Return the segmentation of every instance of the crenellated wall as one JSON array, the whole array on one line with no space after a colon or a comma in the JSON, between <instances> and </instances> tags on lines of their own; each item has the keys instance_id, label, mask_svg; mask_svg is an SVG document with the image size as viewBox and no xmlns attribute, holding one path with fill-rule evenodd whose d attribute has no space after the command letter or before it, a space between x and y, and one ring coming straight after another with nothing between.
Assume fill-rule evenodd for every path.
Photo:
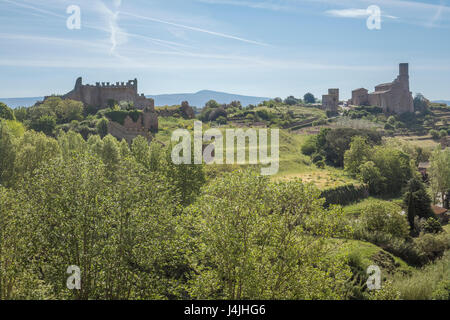
<instances>
[{"instance_id":1,"label":"crenellated wall","mask_svg":"<svg viewBox=\"0 0 450 320\"><path fill-rule=\"evenodd\" d=\"M147 99L144 94L138 95L137 79L131 80L125 83L123 82L117 82L114 84L107 82L97 82L96 85L83 85L81 77L77 79L74 89L62 97L64 99L70 99L80 101L87 105L103 108L107 108L111 99L118 102L123 101L133 102L136 108L140 109L149 108L154 111L154 103L153 99Z\"/></svg>"}]
</instances>

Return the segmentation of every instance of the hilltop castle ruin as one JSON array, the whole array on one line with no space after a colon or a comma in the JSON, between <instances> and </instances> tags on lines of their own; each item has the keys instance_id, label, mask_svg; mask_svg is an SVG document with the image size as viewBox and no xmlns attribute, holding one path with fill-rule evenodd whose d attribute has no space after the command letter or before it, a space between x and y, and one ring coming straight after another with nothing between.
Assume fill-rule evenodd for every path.
<instances>
[{"instance_id":1,"label":"hilltop castle ruin","mask_svg":"<svg viewBox=\"0 0 450 320\"><path fill-rule=\"evenodd\" d=\"M81 76L76 81L74 89L68 93L62 96L62 99L69 99L83 102L87 106L93 106L102 109L110 107L112 102L118 103L122 101L133 103L135 108L144 111L135 122L130 116L126 117L123 124L115 122L110 119L108 127L108 133L119 139L124 139L130 142L137 136L143 136L150 140L151 138L151 132L158 132L158 116L155 110L153 99L147 99L144 94L139 95L137 87L137 79L130 80L126 83L123 82L114 84L97 82L96 85L83 85Z\"/></svg>"},{"instance_id":2,"label":"hilltop castle ruin","mask_svg":"<svg viewBox=\"0 0 450 320\"><path fill-rule=\"evenodd\" d=\"M414 106L412 93L410 92L409 81L409 67L408 63L401 63L399 66L399 75L393 82L389 83L381 84L375 87L375 92L369 94L367 89L362 88L352 91L352 99L349 101L351 105L363 106L367 105L381 107L386 114L396 113L399 114L409 112L414 112Z\"/></svg>"}]
</instances>

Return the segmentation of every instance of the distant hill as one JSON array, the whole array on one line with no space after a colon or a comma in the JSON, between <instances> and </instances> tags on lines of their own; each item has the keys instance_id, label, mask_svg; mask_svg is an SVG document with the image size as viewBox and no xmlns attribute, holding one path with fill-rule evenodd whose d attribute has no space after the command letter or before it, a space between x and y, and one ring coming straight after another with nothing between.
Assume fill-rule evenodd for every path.
<instances>
[{"instance_id":1,"label":"distant hill","mask_svg":"<svg viewBox=\"0 0 450 320\"><path fill-rule=\"evenodd\" d=\"M195 106L201 108L205 105L205 103L212 99L222 104L229 103L233 101L240 101L243 106L246 106L252 104L256 105L263 101L271 99L266 97L258 97L238 95L207 90L203 90L196 93L167 94L157 95L148 95L147 98L154 98L156 106L175 105L179 105L183 101L188 101L191 106ZM0 102L6 103L9 107L14 108L21 106L29 107L34 105L38 101L42 101L45 97L32 97L28 98L0 98Z\"/></svg>"},{"instance_id":2,"label":"distant hill","mask_svg":"<svg viewBox=\"0 0 450 320\"><path fill-rule=\"evenodd\" d=\"M26 107L33 106L37 101L41 101L45 98L43 97L30 97L28 98L0 98L0 102L4 103L13 109L22 106Z\"/></svg>"},{"instance_id":3,"label":"distant hill","mask_svg":"<svg viewBox=\"0 0 450 320\"><path fill-rule=\"evenodd\" d=\"M446 104L450 106L450 100L439 100L437 101L433 101L433 103L442 103Z\"/></svg>"},{"instance_id":4,"label":"distant hill","mask_svg":"<svg viewBox=\"0 0 450 320\"><path fill-rule=\"evenodd\" d=\"M251 104L257 105L263 101L271 99L266 97L258 97L239 95L213 91L208 90L204 90L196 93L172 94L152 95L146 96L149 98L154 98L156 106L175 105L179 105L183 101L188 101L191 106L195 106L201 108L210 100L215 100L219 103L223 104L227 103L231 103L233 101L240 101L243 106Z\"/></svg>"}]
</instances>

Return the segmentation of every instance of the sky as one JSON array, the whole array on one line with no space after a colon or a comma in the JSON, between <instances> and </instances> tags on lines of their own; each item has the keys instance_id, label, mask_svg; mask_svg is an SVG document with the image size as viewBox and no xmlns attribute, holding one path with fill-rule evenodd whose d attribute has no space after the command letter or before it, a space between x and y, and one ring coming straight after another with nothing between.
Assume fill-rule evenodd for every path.
<instances>
[{"instance_id":1,"label":"sky","mask_svg":"<svg viewBox=\"0 0 450 320\"><path fill-rule=\"evenodd\" d=\"M248 95L272 97L302 96L308 91L319 97L330 88L340 88L342 99L350 98L352 89L363 87L373 91L375 85L392 81L398 74L398 64L404 62L410 63L410 80L413 93L421 93L431 100L450 99L450 0L204 0L0 0L0 98L31 97L66 93L74 87L76 78L81 76L85 85L100 82L121 82L137 78L139 93L152 94L197 92L206 89ZM371 18L367 8L377 6L381 13L380 29L369 29L367 20ZM80 23L77 29L77 22L74 7L79 9Z\"/></svg>"}]
</instances>

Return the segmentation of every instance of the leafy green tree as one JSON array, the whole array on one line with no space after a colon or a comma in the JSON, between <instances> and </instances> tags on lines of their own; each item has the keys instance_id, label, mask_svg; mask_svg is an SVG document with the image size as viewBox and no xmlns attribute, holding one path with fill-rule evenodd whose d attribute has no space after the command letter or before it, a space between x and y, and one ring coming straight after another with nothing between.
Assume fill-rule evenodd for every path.
<instances>
[{"instance_id":1,"label":"leafy green tree","mask_svg":"<svg viewBox=\"0 0 450 320\"><path fill-rule=\"evenodd\" d=\"M31 128L36 131L38 132L42 132L49 136L52 135L56 127L56 121L55 117L47 115L43 115L38 119L37 120L32 122L31 124Z\"/></svg>"},{"instance_id":2,"label":"leafy green tree","mask_svg":"<svg viewBox=\"0 0 450 320\"><path fill-rule=\"evenodd\" d=\"M26 278L19 273L24 265L31 275L37 275L41 291L48 289L44 297L62 299L175 299L184 297L183 284L190 270L186 259L187 243L183 233L182 221L176 217L178 203L172 199L170 186L162 175L148 175L133 161L128 160L117 167L117 174L122 178L113 183L109 180L108 169L98 157L84 153L67 159L58 158L43 164L33 177L28 178L18 186L18 193L24 205L8 205L0 189L0 208L8 210L8 217L18 217L17 226L9 223L10 229L1 228L0 234L6 230L10 238L18 228L18 238L24 241L15 243L23 250L13 271L18 270L15 274L9 268L10 282L21 284ZM66 289L67 269L71 264L81 268L81 290L70 290ZM10 298L21 298L21 294L12 292ZM11 257L16 252L9 252L7 258Z\"/></svg>"},{"instance_id":3,"label":"leafy green tree","mask_svg":"<svg viewBox=\"0 0 450 320\"><path fill-rule=\"evenodd\" d=\"M17 149L16 143L17 140L14 136L6 121L0 120L0 185L4 185L8 186L12 181L13 176L14 172L14 165L16 157Z\"/></svg>"},{"instance_id":4,"label":"leafy green tree","mask_svg":"<svg viewBox=\"0 0 450 320\"><path fill-rule=\"evenodd\" d=\"M98 122L97 126L97 130L98 134L102 137L105 137L108 133L108 123L109 123L108 119L104 118L103 118Z\"/></svg>"},{"instance_id":5,"label":"leafy green tree","mask_svg":"<svg viewBox=\"0 0 450 320\"><path fill-rule=\"evenodd\" d=\"M419 177L414 177L408 182L407 186L406 193L404 197L404 203L407 208L408 212L408 219L411 229L414 230L414 222L416 217L421 218L427 219L433 216L431 205L431 199L427 193L425 187L423 183Z\"/></svg>"},{"instance_id":6,"label":"leafy green tree","mask_svg":"<svg viewBox=\"0 0 450 320\"><path fill-rule=\"evenodd\" d=\"M61 156L61 150L59 144L55 139L48 137L42 133L37 133L33 131L27 131L22 138L17 141L17 150L15 160L14 173L16 176L14 181L19 182L24 177L29 175L32 176L37 173L35 171L45 163Z\"/></svg>"},{"instance_id":7,"label":"leafy green tree","mask_svg":"<svg viewBox=\"0 0 450 320\"><path fill-rule=\"evenodd\" d=\"M441 203L444 204L445 202L445 195L450 192L450 149L441 150L438 147L432 154L430 161L431 164L429 172L430 180L430 184L432 189L433 197L433 202L436 203L437 201L437 197L440 197Z\"/></svg>"},{"instance_id":8,"label":"leafy green tree","mask_svg":"<svg viewBox=\"0 0 450 320\"><path fill-rule=\"evenodd\" d=\"M414 101L414 110L417 111L422 112L422 113L427 111L429 107L429 102L422 94L419 93L415 95Z\"/></svg>"},{"instance_id":9,"label":"leafy green tree","mask_svg":"<svg viewBox=\"0 0 450 320\"><path fill-rule=\"evenodd\" d=\"M81 153L86 151L87 145L83 138L80 134L73 131L66 132L60 132L57 139L63 156L65 159L71 158L74 153Z\"/></svg>"},{"instance_id":10,"label":"leafy green tree","mask_svg":"<svg viewBox=\"0 0 450 320\"><path fill-rule=\"evenodd\" d=\"M103 146L101 158L102 158L103 162L110 171L112 171L116 169L121 157L120 151L119 144L116 138L115 138L111 135L107 135L103 140Z\"/></svg>"},{"instance_id":11,"label":"leafy green tree","mask_svg":"<svg viewBox=\"0 0 450 320\"><path fill-rule=\"evenodd\" d=\"M370 160L374 162L375 166L380 170L380 173L386 183L382 191L383 194L395 196L400 194L402 189L412 177L412 172L410 157L405 153L400 150L394 148L383 146L378 146L373 148Z\"/></svg>"},{"instance_id":12,"label":"leafy green tree","mask_svg":"<svg viewBox=\"0 0 450 320\"><path fill-rule=\"evenodd\" d=\"M134 157L136 161L148 169L149 168L150 158L150 150L148 140L141 136L137 136L133 141L131 147L131 153Z\"/></svg>"},{"instance_id":13,"label":"leafy green tree","mask_svg":"<svg viewBox=\"0 0 450 320\"><path fill-rule=\"evenodd\" d=\"M309 135L306 140L303 144L301 148L302 153L305 155L312 155L317 152L318 148L317 143L318 145L318 140L316 135Z\"/></svg>"},{"instance_id":14,"label":"leafy green tree","mask_svg":"<svg viewBox=\"0 0 450 320\"><path fill-rule=\"evenodd\" d=\"M129 146L126 140L124 139L122 139L119 145L120 153L121 158L123 159L127 157L131 154Z\"/></svg>"},{"instance_id":15,"label":"leafy green tree","mask_svg":"<svg viewBox=\"0 0 450 320\"><path fill-rule=\"evenodd\" d=\"M210 100L205 104L205 108L215 109L221 107L221 105L217 102L214 100Z\"/></svg>"},{"instance_id":16,"label":"leafy green tree","mask_svg":"<svg viewBox=\"0 0 450 320\"><path fill-rule=\"evenodd\" d=\"M323 200L319 200L319 191L311 185L305 185L298 181L287 183L272 184L268 179L247 171L227 174L212 184L205 187L199 199L187 210L190 215L198 216L198 224L194 226L193 234L199 234L199 242L196 247L195 268L194 277L190 283L190 293L192 297L202 299L340 299L345 296L344 285L350 276L350 271L341 258L335 257L325 258L325 251L332 250L323 239L333 236L341 236L347 232L337 226L342 217L342 211L331 210L327 211L323 209Z\"/></svg>"},{"instance_id":17,"label":"leafy green tree","mask_svg":"<svg viewBox=\"0 0 450 320\"><path fill-rule=\"evenodd\" d=\"M55 112L57 116L59 123L69 123L74 120L81 121L83 117L84 106L82 102L71 100L61 100L55 107Z\"/></svg>"},{"instance_id":18,"label":"leafy green tree","mask_svg":"<svg viewBox=\"0 0 450 320\"><path fill-rule=\"evenodd\" d=\"M88 147L89 152L99 157L101 157L103 150L103 142L100 136L98 135L93 135L89 137L87 141Z\"/></svg>"},{"instance_id":19,"label":"leafy green tree","mask_svg":"<svg viewBox=\"0 0 450 320\"><path fill-rule=\"evenodd\" d=\"M431 136L433 140L438 140L440 138L440 134L439 131L438 131L434 129L433 129L429 131L429 133Z\"/></svg>"},{"instance_id":20,"label":"leafy green tree","mask_svg":"<svg viewBox=\"0 0 450 320\"><path fill-rule=\"evenodd\" d=\"M402 209L398 205L391 203L387 203L383 201L372 201L363 208L358 224L360 225L357 227L370 233L383 233L388 234L396 238L406 238L409 234L409 226L406 217L402 213Z\"/></svg>"},{"instance_id":21,"label":"leafy green tree","mask_svg":"<svg viewBox=\"0 0 450 320\"><path fill-rule=\"evenodd\" d=\"M312 104L316 102L316 99L312 93L306 93L304 96L304 102L310 104Z\"/></svg>"},{"instance_id":22,"label":"leafy green tree","mask_svg":"<svg viewBox=\"0 0 450 320\"><path fill-rule=\"evenodd\" d=\"M166 154L164 158L163 170L174 188L174 192L180 196L182 204L186 206L194 202L199 193L201 188L206 181L204 169L204 164L194 164L194 156L192 152L192 159L191 164L174 164L172 160L172 146L166 149Z\"/></svg>"},{"instance_id":23,"label":"leafy green tree","mask_svg":"<svg viewBox=\"0 0 450 320\"><path fill-rule=\"evenodd\" d=\"M288 96L290 97L287 97L284 101L285 104L290 105L295 105L299 103L299 100L293 96Z\"/></svg>"},{"instance_id":24,"label":"leafy green tree","mask_svg":"<svg viewBox=\"0 0 450 320\"><path fill-rule=\"evenodd\" d=\"M322 148L326 155L327 162L335 166L340 167L344 167L344 157L345 153L350 147L353 137L358 136L362 136L366 138L367 142L372 145L376 145L381 143L381 135L377 132L372 130L345 128L340 128L332 130L324 131L325 135L324 137L325 141ZM319 147L322 143L319 139Z\"/></svg>"},{"instance_id":25,"label":"leafy green tree","mask_svg":"<svg viewBox=\"0 0 450 320\"><path fill-rule=\"evenodd\" d=\"M5 104L1 102L0 103L0 117L1 119L10 120L16 120L13 110L10 108Z\"/></svg>"},{"instance_id":26,"label":"leafy green tree","mask_svg":"<svg viewBox=\"0 0 450 320\"><path fill-rule=\"evenodd\" d=\"M345 152L344 159L344 167L347 172L354 176L358 175L361 164L365 163L370 156L371 151L371 147L367 143L365 137L357 136L352 139L349 150Z\"/></svg>"},{"instance_id":27,"label":"leafy green tree","mask_svg":"<svg viewBox=\"0 0 450 320\"><path fill-rule=\"evenodd\" d=\"M359 174L358 176L362 181L368 185L369 189L369 193L373 195L379 195L383 193L386 188L386 178L381 175L380 169L376 167L375 163L371 161L364 162L359 168Z\"/></svg>"},{"instance_id":28,"label":"leafy green tree","mask_svg":"<svg viewBox=\"0 0 450 320\"><path fill-rule=\"evenodd\" d=\"M24 122L27 118L28 109L24 107L19 107L14 109L14 115L17 121Z\"/></svg>"}]
</instances>

